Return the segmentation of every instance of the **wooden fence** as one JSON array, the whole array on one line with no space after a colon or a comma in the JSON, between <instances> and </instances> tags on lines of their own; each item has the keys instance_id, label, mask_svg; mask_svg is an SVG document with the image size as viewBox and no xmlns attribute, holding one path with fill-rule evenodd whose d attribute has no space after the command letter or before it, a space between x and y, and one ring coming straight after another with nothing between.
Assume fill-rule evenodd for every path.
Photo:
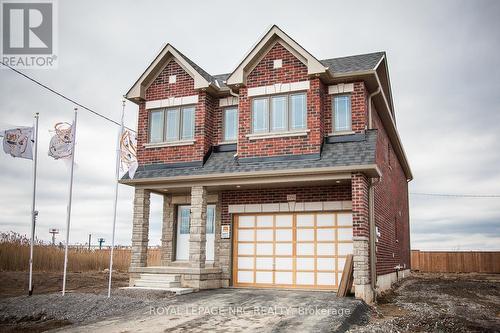
<instances>
[{"instance_id":1,"label":"wooden fence","mask_svg":"<svg viewBox=\"0 0 500 333\"><path fill-rule=\"evenodd\" d=\"M432 251L411 250L411 267L413 271L429 272L470 273L468 272L489 273L500 273L500 252L485 252L473 251L467 252L455 251L457 252L449 251L444 252Z\"/></svg>"}]
</instances>

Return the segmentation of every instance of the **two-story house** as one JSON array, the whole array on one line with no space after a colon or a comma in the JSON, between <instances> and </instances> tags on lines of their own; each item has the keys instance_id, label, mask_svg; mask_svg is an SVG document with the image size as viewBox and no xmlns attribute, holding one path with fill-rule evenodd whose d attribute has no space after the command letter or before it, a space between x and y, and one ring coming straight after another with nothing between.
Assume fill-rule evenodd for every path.
<instances>
[{"instance_id":1,"label":"two-story house","mask_svg":"<svg viewBox=\"0 0 500 333\"><path fill-rule=\"evenodd\" d=\"M375 291L385 290L399 277L410 271L408 187L412 174L397 131L386 55L382 52L338 58L319 60L277 27L273 26L230 74L210 75L171 45L167 44L126 94L126 98L139 106L138 123L138 169L133 180L126 177L120 181L135 188L130 285L140 286L144 279L166 281L198 289L225 287L254 287L334 290L338 288L347 254L354 254L354 289L356 297L371 301ZM147 267L150 193L163 196L163 213L160 267Z\"/></svg>"}]
</instances>

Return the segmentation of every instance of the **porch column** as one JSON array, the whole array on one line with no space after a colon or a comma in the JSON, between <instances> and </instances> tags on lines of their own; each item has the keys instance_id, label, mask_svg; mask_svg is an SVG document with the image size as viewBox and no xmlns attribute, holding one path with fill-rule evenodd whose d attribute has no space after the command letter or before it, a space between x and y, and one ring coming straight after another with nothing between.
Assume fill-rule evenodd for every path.
<instances>
[{"instance_id":1,"label":"porch column","mask_svg":"<svg viewBox=\"0 0 500 333\"><path fill-rule=\"evenodd\" d=\"M172 203L172 194L163 195L163 210L162 231L160 259L160 266L168 266L173 260L173 255L174 253L173 248L174 220L174 206Z\"/></svg>"},{"instance_id":2,"label":"porch column","mask_svg":"<svg viewBox=\"0 0 500 333\"><path fill-rule=\"evenodd\" d=\"M189 255L190 267L203 268L205 267L206 249L206 230L207 208L207 192L206 187L200 186L193 186L191 190L191 209Z\"/></svg>"},{"instance_id":3,"label":"porch column","mask_svg":"<svg viewBox=\"0 0 500 333\"><path fill-rule=\"evenodd\" d=\"M149 226L150 204L150 191L148 190L135 188L133 222L131 262L130 267L147 267L147 262L148 238Z\"/></svg>"},{"instance_id":4,"label":"porch column","mask_svg":"<svg viewBox=\"0 0 500 333\"><path fill-rule=\"evenodd\" d=\"M365 175L361 173L353 173L351 178L352 194L353 233L353 251L354 273L354 279L355 297L365 300L367 303L371 303L374 297L370 282L369 247L369 181Z\"/></svg>"}]
</instances>

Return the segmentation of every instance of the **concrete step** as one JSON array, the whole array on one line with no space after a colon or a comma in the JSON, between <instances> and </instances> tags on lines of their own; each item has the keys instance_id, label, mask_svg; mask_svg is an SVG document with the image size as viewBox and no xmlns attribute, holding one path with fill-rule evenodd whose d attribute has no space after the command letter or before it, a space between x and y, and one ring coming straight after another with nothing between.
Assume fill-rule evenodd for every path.
<instances>
[{"instance_id":1,"label":"concrete step","mask_svg":"<svg viewBox=\"0 0 500 333\"><path fill-rule=\"evenodd\" d=\"M181 286L180 282L176 282L172 281L168 282L162 281L140 280L137 280L135 283L135 286L142 287L148 287L167 288L179 287Z\"/></svg>"},{"instance_id":2,"label":"concrete step","mask_svg":"<svg viewBox=\"0 0 500 333\"><path fill-rule=\"evenodd\" d=\"M181 276L180 275L170 274L165 274L145 273L141 273L140 275L140 279L143 280L161 281L170 282L179 282L181 278Z\"/></svg>"},{"instance_id":3,"label":"concrete step","mask_svg":"<svg viewBox=\"0 0 500 333\"><path fill-rule=\"evenodd\" d=\"M137 286L133 287L124 287L119 289L123 289L142 290L151 290L168 291L172 292L178 295L181 295L191 293L195 291L193 288L183 288L179 287L165 288L144 287L140 287Z\"/></svg>"}]
</instances>

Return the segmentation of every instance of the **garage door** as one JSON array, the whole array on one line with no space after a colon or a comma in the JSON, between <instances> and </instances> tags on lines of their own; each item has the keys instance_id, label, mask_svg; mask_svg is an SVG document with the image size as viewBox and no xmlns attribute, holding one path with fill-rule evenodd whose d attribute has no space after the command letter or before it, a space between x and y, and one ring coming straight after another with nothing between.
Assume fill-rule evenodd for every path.
<instances>
[{"instance_id":1,"label":"garage door","mask_svg":"<svg viewBox=\"0 0 500 333\"><path fill-rule=\"evenodd\" d=\"M341 276L347 254L352 254L353 250L352 233L352 212L322 212L320 213L271 214L251 214L239 215L235 216L233 258L233 282L235 286L313 289L337 289Z\"/></svg>"}]
</instances>

